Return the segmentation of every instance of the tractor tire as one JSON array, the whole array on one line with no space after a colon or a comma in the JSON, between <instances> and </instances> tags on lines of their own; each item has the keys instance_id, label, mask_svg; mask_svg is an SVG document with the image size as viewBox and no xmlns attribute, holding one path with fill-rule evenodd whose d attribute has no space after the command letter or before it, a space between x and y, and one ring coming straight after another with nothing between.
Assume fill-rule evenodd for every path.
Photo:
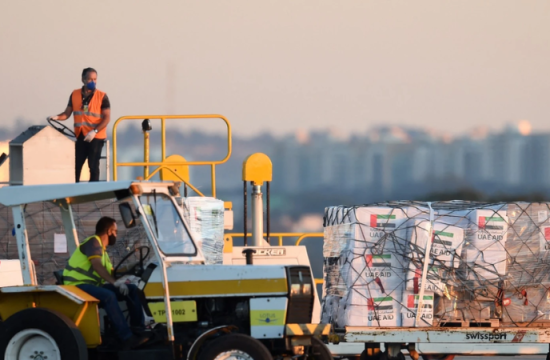
<instances>
[{"instance_id":1,"label":"tractor tire","mask_svg":"<svg viewBox=\"0 0 550 360\"><path fill-rule=\"evenodd\" d=\"M304 358L316 360L332 360L333 358L332 354L326 345L318 338L312 337L311 341L312 345L307 349L307 353L305 354Z\"/></svg>"},{"instance_id":2,"label":"tractor tire","mask_svg":"<svg viewBox=\"0 0 550 360\"><path fill-rule=\"evenodd\" d=\"M251 360L272 360L272 356L270 352L261 342L256 339L244 334L233 333L231 334L225 335L205 344L204 348L201 352L198 357L199 360L221 360L230 359Z\"/></svg>"},{"instance_id":3,"label":"tractor tire","mask_svg":"<svg viewBox=\"0 0 550 360\"><path fill-rule=\"evenodd\" d=\"M47 357L48 360L88 360L87 345L81 333L72 320L62 313L44 308L28 308L12 315L0 325L0 358L7 360L27 360L38 356L39 359Z\"/></svg>"}]
</instances>

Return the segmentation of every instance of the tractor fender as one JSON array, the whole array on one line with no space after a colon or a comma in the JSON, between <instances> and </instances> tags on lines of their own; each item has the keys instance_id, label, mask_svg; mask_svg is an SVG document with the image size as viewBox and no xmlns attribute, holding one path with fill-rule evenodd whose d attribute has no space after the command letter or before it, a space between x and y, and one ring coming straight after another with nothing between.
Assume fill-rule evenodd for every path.
<instances>
[{"instance_id":1,"label":"tractor fender","mask_svg":"<svg viewBox=\"0 0 550 360\"><path fill-rule=\"evenodd\" d=\"M232 325L223 325L208 330L202 334L195 340L190 349L188 353L187 360L196 360L196 358L202 345L203 345L206 340L219 333L222 332L229 334L233 331L237 330L237 327Z\"/></svg>"}]
</instances>

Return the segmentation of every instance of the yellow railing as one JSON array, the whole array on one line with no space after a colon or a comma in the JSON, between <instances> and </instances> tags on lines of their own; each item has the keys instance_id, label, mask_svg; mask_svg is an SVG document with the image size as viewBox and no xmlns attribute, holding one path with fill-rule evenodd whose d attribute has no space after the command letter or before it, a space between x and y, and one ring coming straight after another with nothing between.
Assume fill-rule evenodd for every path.
<instances>
[{"instance_id":1,"label":"yellow railing","mask_svg":"<svg viewBox=\"0 0 550 360\"><path fill-rule=\"evenodd\" d=\"M270 240L272 238L278 238L278 246L283 246L284 241L282 240L285 238L296 238L293 246L299 246L304 239L309 238L323 238L325 233L269 233ZM233 238L244 238L244 233L225 233L224 236L224 243L225 249L232 249L233 245ZM318 279L314 279L316 284L322 284L324 279ZM247 232L247 237L251 238L252 234ZM266 238L268 234L264 233L264 238Z\"/></svg>"},{"instance_id":2,"label":"yellow railing","mask_svg":"<svg viewBox=\"0 0 550 360\"><path fill-rule=\"evenodd\" d=\"M200 196L204 196L200 191L180 175L173 171L170 167L179 166L211 166L211 189L212 197L216 197L216 189L215 166L225 163L231 155L232 150L231 131L231 126L228 120L222 115L210 114L208 115L152 115L124 116L118 119L113 126L113 180L117 181L117 173L118 167L144 167L144 180L149 180L161 170L166 169L176 176ZM166 158L166 120L189 120L191 119L220 119L224 121L227 127L228 137L227 154L222 160L208 161L163 162ZM118 162L117 155L117 128L120 123L124 121L136 121L145 119L161 121L161 152L162 162L156 162L146 161L140 162ZM148 169L149 165L158 167L149 174ZM144 149L147 154L149 149Z\"/></svg>"}]
</instances>

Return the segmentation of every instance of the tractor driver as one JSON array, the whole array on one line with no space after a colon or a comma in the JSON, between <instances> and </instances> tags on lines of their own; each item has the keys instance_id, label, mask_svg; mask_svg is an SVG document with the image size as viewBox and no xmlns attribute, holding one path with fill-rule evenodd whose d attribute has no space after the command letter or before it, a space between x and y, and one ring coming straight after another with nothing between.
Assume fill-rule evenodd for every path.
<instances>
[{"instance_id":1,"label":"tractor driver","mask_svg":"<svg viewBox=\"0 0 550 360\"><path fill-rule=\"evenodd\" d=\"M68 285L74 285L101 301L99 305L104 308L125 348L136 348L149 340L149 336L143 332L139 335L134 335L131 330L118 304L118 300L125 300L129 311L131 325L137 329L144 329L145 318L140 299L137 286L124 283L123 279L115 280L112 274L112 263L105 249L107 245L112 246L116 243L117 227L115 219L108 217L103 217L97 222L95 234L84 241L71 256L63 272L63 284Z\"/></svg>"}]
</instances>

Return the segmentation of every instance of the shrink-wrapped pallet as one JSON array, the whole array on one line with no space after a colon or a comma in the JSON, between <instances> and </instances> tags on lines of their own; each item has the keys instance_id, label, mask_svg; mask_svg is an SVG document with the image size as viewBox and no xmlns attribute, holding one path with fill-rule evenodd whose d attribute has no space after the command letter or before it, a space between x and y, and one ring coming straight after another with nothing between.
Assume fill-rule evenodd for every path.
<instances>
[{"instance_id":1,"label":"shrink-wrapped pallet","mask_svg":"<svg viewBox=\"0 0 550 360\"><path fill-rule=\"evenodd\" d=\"M327 209L325 215L324 272L324 294L333 298L324 303L322 317L336 319L335 325L350 322L359 326L399 326L401 319L399 308L402 295L402 290L409 262L404 256L406 244L406 227L407 215L404 209L386 207L354 208L336 207ZM334 315L334 296L339 297L338 310ZM392 302L391 309L389 313L387 302Z\"/></svg>"},{"instance_id":2,"label":"shrink-wrapped pallet","mask_svg":"<svg viewBox=\"0 0 550 360\"><path fill-rule=\"evenodd\" d=\"M331 308L333 323L338 325L377 326L372 320L381 320L375 313L390 306L374 306L371 299L388 302L400 303L401 322L391 320L391 326L424 326L413 322L413 315L405 316L408 308L404 302L408 295L421 296L433 296L433 326L444 326L495 326L499 324L521 326L536 326L550 321L550 208L548 203L507 203L489 204L453 201L430 203L408 202L394 202L354 207L329 207L325 214L325 228L340 226L338 247L332 244L331 258L325 256L325 270L330 269L338 280L326 284L325 294L332 294L332 284L338 284L338 305ZM369 309L372 316L361 315L358 309ZM430 248L429 257L424 256L428 244ZM375 296L364 296L366 290ZM427 283L422 284L423 275ZM325 243L332 240L326 237Z\"/></svg>"},{"instance_id":3,"label":"shrink-wrapped pallet","mask_svg":"<svg viewBox=\"0 0 550 360\"><path fill-rule=\"evenodd\" d=\"M190 230L194 234L194 238L201 249L205 258L205 264L223 264L223 250L224 242L223 238L224 230L224 205L223 201L217 199L205 197L189 197L184 200L183 213Z\"/></svg>"}]
</instances>

